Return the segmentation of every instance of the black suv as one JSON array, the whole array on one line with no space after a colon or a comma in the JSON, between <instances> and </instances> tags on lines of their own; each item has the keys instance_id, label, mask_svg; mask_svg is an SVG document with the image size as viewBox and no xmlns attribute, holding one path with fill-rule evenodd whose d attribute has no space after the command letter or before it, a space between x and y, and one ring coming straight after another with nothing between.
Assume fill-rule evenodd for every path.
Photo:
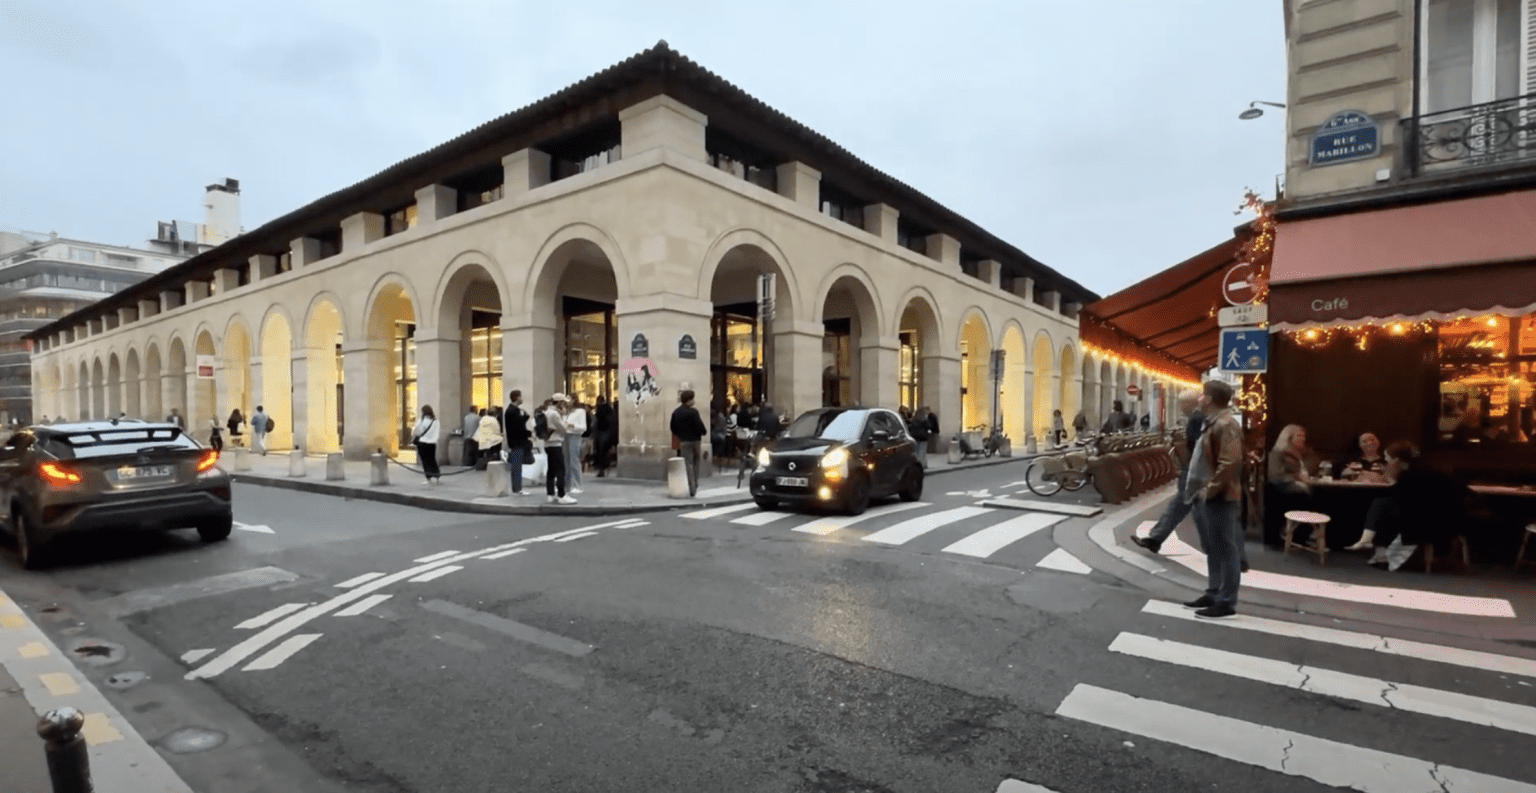
<instances>
[{"instance_id":1,"label":"black suv","mask_svg":"<svg viewBox=\"0 0 1536 793\"><path fill-rule=\"evenodd\" d=\"M916 501L922 494L924 471L916 452L916 445L898 414L882 408L823 408L800 415L779 438L767 444L758 454L757 467L751 478L751 492L759 508L774 509L781 501L801 505L835 506L852 515L864 512L872 499L899 495L903 501Z\"/></svg>"}]
</instances>

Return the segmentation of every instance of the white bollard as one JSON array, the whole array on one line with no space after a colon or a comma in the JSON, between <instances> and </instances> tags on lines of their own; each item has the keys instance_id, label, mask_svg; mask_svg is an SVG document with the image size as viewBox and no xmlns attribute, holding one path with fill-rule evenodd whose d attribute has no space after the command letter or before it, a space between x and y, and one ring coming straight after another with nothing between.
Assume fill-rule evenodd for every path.
<instances>
[{"instance_id":1,"label":"white bollard","mask_svg":"<svg viewBox=\"0 0 1536 793\"><path fill-rule=\"evenodd\" d=\"M252 470L251 462L249 458L249 450L242 447L233 449L234 459L234 471L248 471Z\"/></svg>"},{"instance_id":2,"label":"white bollard","mask_svg":"<svg viewBox=\"0 0 1536 793\"><path fill-rule=\"evenodd\" d=\"M289 477L302 477L306 476L306 461L304 453L302 449L294 449L290 454L290 464Z\"/></svg>"},{"instance_id":3,"label":"white bollard","mask_svg":"<svg viewBox=\"0 0 1536 793\"><path fill-rule=\"evenodd\" d=\"M998 453L1001 458L1011 458L1013 455L1013 451L1010 438L1005 437L1000 440Z\"/></svg>"},{"instance_id":4,"label":"white bollard","mask_svg":"<svg viewBox=\"0 0 1536 793\"><path fill-rule=\"evenodd\" d=\"M673 457L666 460L667 479L666 484L666 495L670 498L689 498L689 491L685 460L680 457Z\"/></svg>"},{"instance_id":5,"label":"white bollard","mask_svg":"<svg viewBox=\"0 0 1536 793\"><path fill-rule=\"evenodd\" d=\"M344 459L342 453L328 453L326 460L326 472L325 479L328 481L340 481L345 479Z\"/></svg>"},{"instance_id":6,"label":"white bollard","mask_svg":"<svg viewBox=\"0 0 1536 793\"><path fill-rule=\"evenodd\" d=\"M487 464L485 474L485 497L502 497L508 495L510 487L509 471L506 463L499 460L493 460Z\"/></svg>"},{"instance_id":7,"label":"white bollard","mask_svg":"<svg viewBox=\"0 0 1536 793\"><path fill-rule=\"evenodd\" d=\"M370 457L370 486L389 486L388 463L387 458L381 453L377 452Z\"/></svg>"},{"instance_id":8,"label":"white bollard","mask_svg":"<svg viewBox=\"0 0 1536 793\"><path fill-rule=\"evenodd\" d=\"M947 460L950 465L958 464L963 460L958 438L952 440L948 447Z\"/></svg>"}]
</instances>

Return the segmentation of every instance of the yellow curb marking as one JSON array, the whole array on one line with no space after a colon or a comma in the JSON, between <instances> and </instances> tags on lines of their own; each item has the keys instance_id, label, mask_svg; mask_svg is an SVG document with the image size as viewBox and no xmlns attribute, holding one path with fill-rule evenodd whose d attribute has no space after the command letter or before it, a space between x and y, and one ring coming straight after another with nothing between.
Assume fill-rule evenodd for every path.
<instances>
[{"instance_id":1,"label":"yellow curb marking","mask_svg":"<svg viewBox=\"0 0 1536 793\"><path fill-rule=\"evenodd\" d=\"M89 713L84 716L85 720L81 733L85 739L88 746L93 746L123 740L122 732L113 727L105 713Z\"/></svg>"},{"instance_id":2,"label":"yellow curb marking","mask_svg":"<svg viewBox=\"0 0 1536 793\"><path fill-rule=\"evenodd\" d=\"M48 655L48 650L42 643L36 642L21 646L18 650L20 657L30 659L44 657Z\"/></svg>"},{"instance_id":3,"label":"yellow curb marking","mask_svg":"<svg viewBox=\"0 0 1536 793\"><path fill-rule=\"evenodd\" d=\"M0 616L0 628L13 629L20 629L27 627L27 621L22 615L12 614L4 614Z\"/></svg>"},{"instance_id":4,"label":"yellow curb marking","mask_svg":"<svg viewBox=\"0 0 1536 793\"><path fill-rule=\"evenodd\" d=\"M57 672L53 673L47 673L39 675L39 679L53 696L62 696L78 693L80 689L74 678L67 673Z\"/></svg>"}]
</instances>

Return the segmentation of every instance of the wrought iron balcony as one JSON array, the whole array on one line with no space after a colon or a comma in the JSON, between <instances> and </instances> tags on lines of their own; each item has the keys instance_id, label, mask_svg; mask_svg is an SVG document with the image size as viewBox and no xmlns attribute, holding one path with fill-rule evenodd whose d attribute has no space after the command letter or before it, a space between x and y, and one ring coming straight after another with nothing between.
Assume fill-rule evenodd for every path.
<instances>
[{"instance_id":1,"label":"wrought iron balcony","mask_svg":"<svg viewBox=\"0 0 1536 793\"><path fill-rule=\"evenodd\" d=\"M1536 92L1522 96L1406 119L1404 124L1407 161L1413 174L1523 162L1536 164Z\"/></svg>"}]
</instances>

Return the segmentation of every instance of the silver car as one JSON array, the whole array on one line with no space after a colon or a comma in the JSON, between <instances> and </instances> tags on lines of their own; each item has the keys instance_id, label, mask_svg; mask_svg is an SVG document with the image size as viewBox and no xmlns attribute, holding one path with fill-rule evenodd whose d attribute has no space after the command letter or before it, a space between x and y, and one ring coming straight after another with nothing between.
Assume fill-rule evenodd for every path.
<instances>
[{"instance_id":1,"label":"silver car","mask_svg":"<svg viewBox=\"0 0 1536 793\"><path fill-rule=\"evenodd\" d=\"M96 530L153 530L195 528L205 543L227 539L233 526L230 477L217 466L219 453L201 446L174 424L124 420L37 425L16 431L0 448L0 493L4 506L4 525L15 540L24 567L37 568L43 564L48 551L58 549L63 535Z\"/></svg>"}]
</instances>

